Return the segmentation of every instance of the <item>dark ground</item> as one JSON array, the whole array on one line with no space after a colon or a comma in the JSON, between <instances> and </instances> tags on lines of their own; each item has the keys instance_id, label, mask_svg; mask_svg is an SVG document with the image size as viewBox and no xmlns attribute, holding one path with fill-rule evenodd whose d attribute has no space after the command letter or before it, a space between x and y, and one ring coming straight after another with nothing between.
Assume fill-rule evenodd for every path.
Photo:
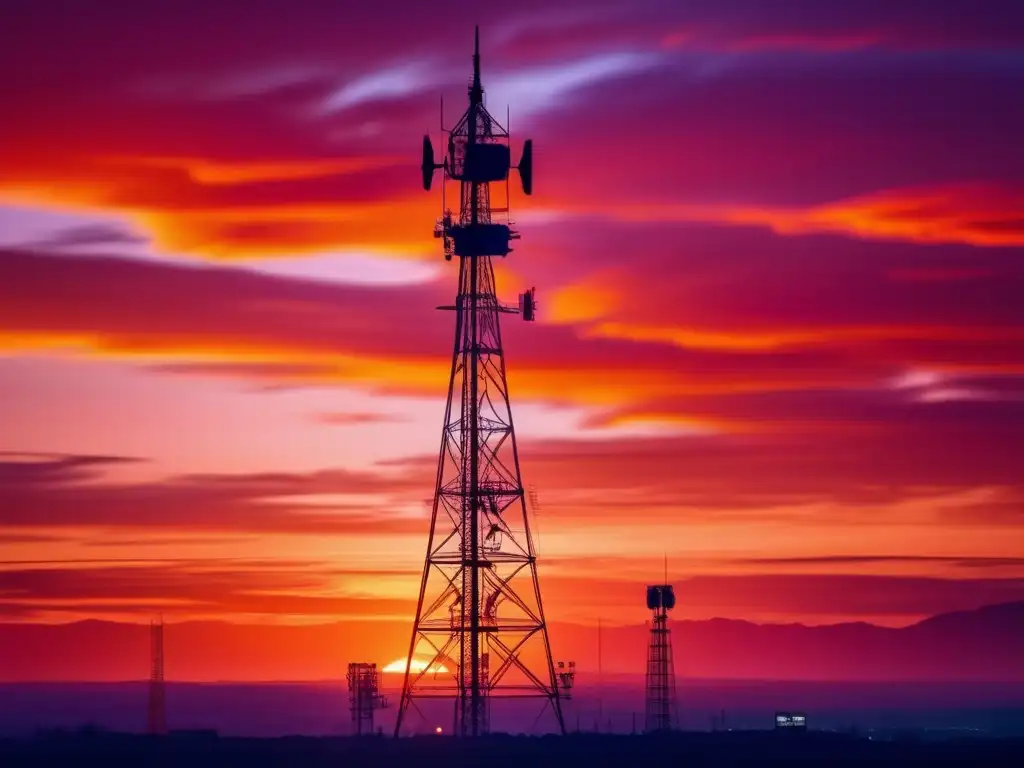
<instances>
[{"instance_id":1,"label":"dark ground","mask_svg":"<svg viewBox=\"0 0 1024 768\"><path fill-rule=\"evenodd\" d=\"M712 722L725 711L728 729L747 731L772 728L776 710L805 712L814 731L850 732L855 726L864 735L883 736L914 731L958 731L993 737L1024 737L1024 683L878 682L718 681L682 679L678 680L679 726L689 732L712 731ZM173 730L214 730L226 737L267 738L294 735L325 737L351 734L347 684L342 680L323 684L201 683L167 682L166 687L166 720ZM106 731L143 733L147 723L148 682L120 683L60 683L0 684L0 737L27 737L46 729L77 730L86 725ZM562 706L569 730L627 734L642 725L645 702L642 677L610 682L599 688L585 681ZM502 732L542 734L552 723L549 718L538 723L537 703L494 702L493 721ZM436 725L449 726L452 718L451 701L438 700L437 706L422 704L423 718L412 716L406 733L432 733ZM391 734L401 691L385 688L392 706L375 712L375 725Z\"/></svg>"},{"instance_id":2,"label":"dark ground","mask_svg":"<svg viewBox=\"0 0 1024 768\"><path fill-rule=\"evenodd\" d=\"M86 732L49 734L32 739L0 741L0 767L92 765L98 768L150 766L224 767L300 766L304 768L380 766L419 768L477 766L489 768L521 768L625 766L637 768L642 765L731 767L742 766L1024 766L1024 739L966 739L946 736L937 741L924 741L921 736L882 741L847 734L767 732L685 733L662 736L616 736L588 734L540 738L495 736L473 741L441 737L395 739L378 737L354 738L291 737L271 739L218 738L214 733L177 733L163 738Z\"/></svg>"}]
</instances>

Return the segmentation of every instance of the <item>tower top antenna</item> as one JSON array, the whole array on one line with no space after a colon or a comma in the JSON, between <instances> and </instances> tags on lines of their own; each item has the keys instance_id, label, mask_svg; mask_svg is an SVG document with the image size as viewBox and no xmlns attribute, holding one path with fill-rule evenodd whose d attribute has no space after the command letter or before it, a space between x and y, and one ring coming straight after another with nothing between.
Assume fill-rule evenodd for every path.
<instances>
[{"instance_id":1,"label":"tower top antenna","mask_svg":"<svg viewBox=\"0 0 1024 768\"><path fill-rule=\"evenodd\" d=\"M475 26L475 37L473 63L473 69L474 71L472 84L470 88L470 100L472 104L482 104L483 90L481 82L480 65L479 38L479 25Z\"/></svg>"}]
</instances>

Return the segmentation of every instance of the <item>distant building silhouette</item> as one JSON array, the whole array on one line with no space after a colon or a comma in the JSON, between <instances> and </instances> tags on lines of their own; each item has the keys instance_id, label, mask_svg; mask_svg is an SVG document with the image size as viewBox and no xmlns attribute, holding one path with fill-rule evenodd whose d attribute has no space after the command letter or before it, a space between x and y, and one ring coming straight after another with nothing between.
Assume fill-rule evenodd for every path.
<instances>
[{"instance_id":1,"label":"distant building silhouette","mask_svg":"<svg viewBox=\"0 0 1024 768\"><path fill-rule=\"evenodd\" d=\"M780 730L805 731L807 727L806 715L802 713L788 712L775 712L775 729Z\"/></svg>"}]
</instances>

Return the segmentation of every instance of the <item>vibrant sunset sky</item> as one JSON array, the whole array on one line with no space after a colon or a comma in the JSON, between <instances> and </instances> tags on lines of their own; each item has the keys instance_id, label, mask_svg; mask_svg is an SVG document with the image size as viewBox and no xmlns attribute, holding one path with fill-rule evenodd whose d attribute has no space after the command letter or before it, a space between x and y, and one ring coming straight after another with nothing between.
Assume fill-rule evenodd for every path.
<instances>
[{"instance_id":1,"label":"vibrant sunset sky","mask_svg":"<svg viewBox=\"0 0 1024 768\"><path fill-rule=\"evenodd\" d=\"M432 310L455 295L458 265L445 262L432 232L441 194L422 191L417 168L422 134L438 138L440 96L451 124L464 107L475 22L480 24L487 107L503 120L508 103L516 158L526 137L535 139L535 195L512 197L522 240L497 270L504 299L537 285L538 323L506 322L504 336L525 484L536 490L541 582L549 618L587 624L643 621L643 584L660 578L666 553L681 618L732 617L817 624L860 619L898 626L937 612L1024 598L1024 11L1018 0L918 2L520 0L510 4L273 0L79 3L3 0L0 88L0 621L62 622L92 617L125 621L219 619L240 623L310 623L383 617L410 621L425 545L453 331L451 314Z\"/></svg>"}]
</instances>

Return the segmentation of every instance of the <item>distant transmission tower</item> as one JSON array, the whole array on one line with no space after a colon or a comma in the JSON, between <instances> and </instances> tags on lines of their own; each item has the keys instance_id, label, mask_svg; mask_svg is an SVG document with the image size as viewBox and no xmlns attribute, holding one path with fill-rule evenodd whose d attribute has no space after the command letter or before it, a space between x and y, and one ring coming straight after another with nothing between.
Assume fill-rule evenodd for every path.
<instances>
[{"instance_id":1,"label":"distant transmission tower","mask_svg":"<svg viewBox=\"0 0 1024 768\"><path fill-rule=\"evenodd\" d=\"M165 705L164 650L164 626L162 617L151 622L150 634L151 644L151 662L148 705L148 732L153 735L163 735L167 733Z\"/></svg>"},{"instance_id":2,"label":"distant transmission tower","mask_svg":"<svg viewBox=\"0 0 1024 768\"><path fill-rule=\"evenodd\" d=\"M507 212L511 158L508 132L488 112L483 102L477 29L468 109L448 135L446 157L437 165L429 135L423 139L423 185L429 191L434 170L442 168L443 180L460 182L459 210L456 216L444 205L434 236L443 239L445 258L459 257L459 288L454 305L439 308L456 312L455 339L426 557L395 731L399 736L409 705L431 696L455 698L454 733L470 737L490 731L490 703L500 697L537 697L552 711L555 730L565 733L559 688L552 661L510 407L499 318L501 313L518 313L526 320L534 320L534 290L521 295L518 308L502 306L496 296L492 257L506 257L517 234L508 223L498 223L493 215ZM532 192L532 141L526 141L518 168L526 195ZM491 207L492 184L505 186L505 207Z\"/></svg>"},{"instance_id":3,"label":"distant transmission tower","mask_svg":"<svg viewBox=\"0 0 1024 768\"><path fill-rule=\"evenodd\" d=\"M349 694L350 711L355 735L372 734L374 730L374 710L387 707L387 698L380 693L381 678L375 663L349 663L348 668L347 679Z\"/></svg>"},{"instance_id":4,"label":"distant transmission tower","mask_svg":"<svg viewBox=\"0 0 1024 768\"><path fill-rule=\"evenodd\" d=\"M653 615L647 659L646 676L645 733L672 730L675 710L675 680L670 631L667 625L668 611L675 607L675 596L671 584L647 586L647 606Z\"/></svg>"}]
</instances>

